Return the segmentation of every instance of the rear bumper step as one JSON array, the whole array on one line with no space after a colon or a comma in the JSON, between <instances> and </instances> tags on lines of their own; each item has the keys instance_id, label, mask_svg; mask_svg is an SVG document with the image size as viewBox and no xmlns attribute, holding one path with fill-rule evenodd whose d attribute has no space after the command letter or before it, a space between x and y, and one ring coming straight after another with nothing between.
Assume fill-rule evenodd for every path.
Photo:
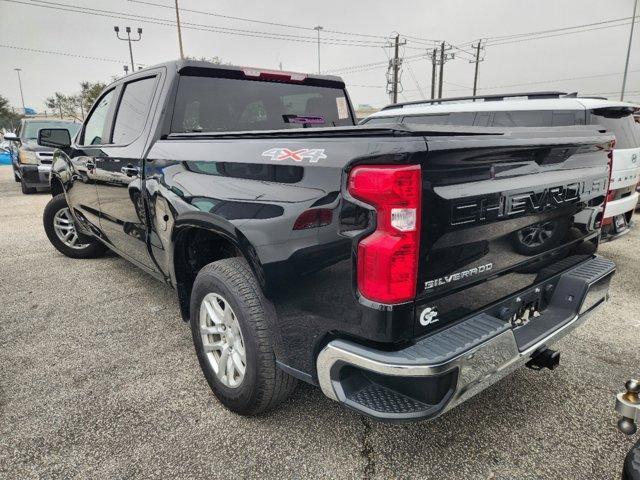
<instances>
[{"instance_id":1,"label":"rear bumper step","mask_svg":"<svg viewBox=\"0 0 640 480\"><path fill-rule=\"evenodd\" d=\"M559 275L550 303L540 316L531 320L527 325L515 328L509 320L493 315L495 308L483 312L425 338L403 350L395 351L376 350L350 341L332 340L317 356L317 370L319 383L325 395L369 416L386 421L407 421L432 418L465 401L528 362L551 344L567 334L607 299L609 282L615 271L614 263L600 257L594 257ZM535 285L532 290L541 291Z\"/></svg>"}]
</instances>

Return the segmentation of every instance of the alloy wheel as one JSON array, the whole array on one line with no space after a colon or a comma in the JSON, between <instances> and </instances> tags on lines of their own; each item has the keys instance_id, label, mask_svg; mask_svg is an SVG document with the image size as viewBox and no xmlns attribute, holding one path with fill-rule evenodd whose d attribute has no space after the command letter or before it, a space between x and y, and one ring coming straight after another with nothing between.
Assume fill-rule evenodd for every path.
<instances>
[{"instance_id":1,"label":"alloy wheel","mask_svg":"<svg viewBox=\"0 0 640 480\"><path fill-rule=\"evenodd\" d=\"M54 225L54 230L57 236L65 246L75 249L81 249L86 248L88 244L80 242L78 234L76 230L73 218L68 207L66 207L57 211L53 219Z\"/></svg>"},{"instance_id":2,"label":"alloy wheel","mask_svg":"<svg viewBox=\"0 0 640 480\"><path fill-rule=\"evenodd\" d=\"M203 349L211 367L221 383L230 388L235 388L241 385L245 375L247 362L243 336L238 320L228 301L218 293L209 293L203 299L200 306L199 323Z\"/></svg>"}]
</instances>

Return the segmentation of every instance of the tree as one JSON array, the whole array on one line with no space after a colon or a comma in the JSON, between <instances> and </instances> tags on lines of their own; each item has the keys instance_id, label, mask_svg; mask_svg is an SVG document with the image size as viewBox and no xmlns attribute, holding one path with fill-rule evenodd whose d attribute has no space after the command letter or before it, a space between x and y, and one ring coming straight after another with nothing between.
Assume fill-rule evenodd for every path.
<instances>
[{"instance_id":1,"label":"tree","mask_svg":"<svg viewBox=\"0 0 640 480\"><path fill-rule=\"evenodd\" d=\"M60 92L55 92L53 96L46 99L45 103L46 107L54 110L61 118L70 117L83 122L85 116L101 92L105 88L106 84L101 82L90 82L86 81L80 83L81 90L78 94L72 95L66 95Z\"/></svg>"},{"instance_id":2,"label":"tree","mask_svg":"<svg viewBox=\"0 0 640 480\"><path fill-rule=\"evenodd\" d=\"M84 113L88 112L93 104L95 102L102 91L106 86L106 84L102 82L90 82L86 81L81 83L81 91L79 95L81 100L81 108L83 112L83 116L84 118Z\"/></svg>"},{"instance_id":3,"label":"tree","mask_svg":"<svg viewBox=\"0 0 640 480\"><path fill-rule=\"evenodd\" d=\"M198 58L191 56L187 56L186 59L192 60L196 60L209 62L218 65L232 65L228 62L223 62L221 58L217 56L211 57L212 58L202 57Z\"/></svg>"},{"instance_id":4,"label":"tree","mask_svg":"<svg viewBox=\"0 0 640 480\"><path fill-rule=\"evenodd\" d=\"M46 107L55 110L59 115L62 120L65 115L69 115L69 110L72 109L73 105L71 98L59 92L55 92L53 96L46 99L45 102ZM72 111L71 116L75 116L75 111Z\"/></svg>"},{"instance_id":5,"label":"tree","mask_svg":"<svg viewBox=\"0 0 640 480\"><path fill-rule=\"evenodd\" d=\"M0 95L0 129L4 129L15 130L22 116L18 114L10 107L9 102L6 98Z\"/></svg>"}]
</instances>

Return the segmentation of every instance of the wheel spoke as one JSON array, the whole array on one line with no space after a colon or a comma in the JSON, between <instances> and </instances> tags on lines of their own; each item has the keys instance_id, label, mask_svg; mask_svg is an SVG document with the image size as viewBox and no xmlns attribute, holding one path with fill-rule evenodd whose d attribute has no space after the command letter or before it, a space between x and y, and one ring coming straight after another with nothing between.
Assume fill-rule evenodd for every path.
<instances>
[{"instance_id":1,"label":"wheel spoke","mask_svg":"<svg viewBox=\"0 0 640 480\"><path fill-rule=\"evenodd\" d=\"M219 313L219 306L215 300L213 301L204 301L204 304L210 319L213 323L217 325L221 324L221 317ZM218 306L218 309L215 307Z\"/></svg>"},{"instance_id":2,"label":"wheel spoke","mask_svg":"<svg viewBox=\"0 0 640 480\"><path fill-rule=\"evenodd\" d=\"M223 322L227 325L232 325L234 322L233 313L230 307L226 302L225 305L223 318Z\"/></svg>"},{"instance_id":3,"label":"wheel spoke","mask_svg":"<svg viewBox=\"0 0 640 480\"><path fill-rule=\"evenodd\" d=\"M227 364L229 356L229 348L225 346L224 351L223 349L222 354L218 363L218 367L217 376L221 381L224 376L225 372L227 368Z\"/></svg>"},{"instance_id":4,"label":"wheel spoke","mask_svg":"<svg viewBox=\"0 0 640 480\"><path fill-rule=\"evenodd\" d=\"M244 375L246 367L243 363L240 355L239 352L235 351L231 354L231 358L234 366L240 375Z\"/></svg>"},{"instance_id":5,"label":"wheel spoke","mask_svg":"<svg viewBox=\"0 0 640 480\"><path fill-rule=\"evenodd\" d=\"M233 354L231 354L227 360L227 368L225 369L227 373L227 382L231 383L234 379L235 375L235 366L233 362Z\"/></svg>"}]
</instances>

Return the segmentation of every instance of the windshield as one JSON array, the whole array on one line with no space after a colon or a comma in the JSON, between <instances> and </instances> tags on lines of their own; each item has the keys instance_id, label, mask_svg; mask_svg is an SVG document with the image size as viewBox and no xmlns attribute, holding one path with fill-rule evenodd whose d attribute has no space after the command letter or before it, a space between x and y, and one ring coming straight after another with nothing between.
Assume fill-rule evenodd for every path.
<instances>
[{"instance_id":1,"label":"windshield","mask_svg":"<svg viewBox=\"0 0 640 480\"><path fill-rule=\"evenodd\" d=\"M21 133L21 140L37 140L38 131L43 128L65 128L69 130L71 138L73 138L80 128L82 124L76 123L53 121L39 121L35 122L25 122L24 129Z\"/></svg>"},{"instance_id":2,"label":"windshield","mask_svg":"<svg viewBox=\"0 0 640 480\"><path fill-rule=\"evenodd\" d=\"M274 82L208 77L182 76L180 79L171 128L171 133L238 131L243 131L314 127L349 126L354 125L344 90L336 88Z\"/></svg>"}]
</instances>

